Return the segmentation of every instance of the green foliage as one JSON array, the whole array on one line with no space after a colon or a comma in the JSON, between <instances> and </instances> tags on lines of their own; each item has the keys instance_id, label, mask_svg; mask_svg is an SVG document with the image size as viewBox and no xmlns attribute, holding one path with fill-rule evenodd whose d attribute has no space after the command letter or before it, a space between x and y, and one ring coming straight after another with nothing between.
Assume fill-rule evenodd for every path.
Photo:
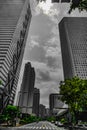
<instances>
[{"instance_id":1,"label":"green foliage","mask_svg":"<svg viewBox=\"0 0 87 130\"><path fill-rule=\"evenodd\" d=\"M9 105L5 108L4 113L6 115L7 115L12 119L16 117L17 117L20 112L18 107L17 106Z\"/></svg>"},{"instance_id":2,"label":"green foliage","mask_svg":"<svg viewBox=\"0 0 87 130\"><path fill-rule=\"evenodd\" d=\"M59 121L64 124L65 123L67 123L67 119L65 118L63 118Z\"/></svg>"},{"instance_id":3,"label":"green foliage","mask_svg":"<svg viewBox=\"0 0 87 130\"><path fill-rule=\"evenodd\" d=\"M6 122L5 121L5 115L0 115L0 123Z\"/></svg>"},{"instance_id":4,"label":"green foliage","mask_svg":"<svg viewBox=\"0 0 87 130\"><path fill-rule=\"evenodd\" d=\"M29 115L30 116L26 116L20 120L20 124L25 124L35 122L41 120L41 119L35 116Z\"/></svg>"},{"instance_id":5,"label":"green foliage","mask_svg":"<svg viewBox=\"0 0 87 130\"><path fill-rule=\"evenodd\" d=\"M19 116L20 112L19 108L17 106L9 105L4 109L3 115L4 117L4 119L7 123L9 125L8 123L9 121L12 126L13 124L13 123L15 119L15 118Z\"/></svg>"},{"instance_id":6,"label":"green foliage","mask_svg":"<svg viewBox=\"0 0 87 130\"><path fill-rule=\"evenodd\" d=\"M65 84L61 84L60 89L60 94L64 96L62 96L62 101L63 101L67 104L68 104L70 108L71 105L71 109L78 110L83 110L81 108L87 107L87 80L83 80L78 78L79 77L73 77L75 78L65 80L64 83Z\"/></svg>"},{"instance_id":7,"label":"green foliage","mask_svg":"<svg viewBox=\"0 0 87 130\"><path fill-rule=\"evenodd\" d=\"M84 80L77 77L73 77L75 78L65 80L64 83L61 84L60 89L60 93L62 96L61 100L63 101L67 104L68 104L70 110L72 114L75 114L79 112L79 111L83 111L87 109L87 80Z\"/></svg>"},{"instance_id":8,"label":"green foliage","mask_svg":"<svg viewBox=\"0 0 87 130\"><path fill-rule=\"evenodd\" d=\"M72 4L71 2L69 13L71 13L73 9L79 8L78 9L80 10L78 11L83 11L83 10L87 11L87 0L72 0Z\"/></svg>"},{"instance_id":9,"label":"green foliage","mask_svg":"<svg viewBox=\"0 0 87 130\"><path fill-rule=\"evenodd\" d=\"M53 117L48 117L47 120L48 121L52 122L50 121L56 121L56 118L52 116Z\"/></svg>"}]
</instances>

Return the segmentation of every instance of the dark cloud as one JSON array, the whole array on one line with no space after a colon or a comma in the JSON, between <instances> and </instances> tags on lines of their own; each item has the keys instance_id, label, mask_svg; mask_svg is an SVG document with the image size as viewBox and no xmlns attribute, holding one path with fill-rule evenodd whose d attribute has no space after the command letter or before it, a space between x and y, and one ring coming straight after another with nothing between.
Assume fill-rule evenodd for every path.
<instances>
[{"instance_id":1,"label":"dark cloud","mask_svg":"<svg viewBox=\"0 0 87 130\"><path fill-rule=\"evenodd\" d=\"M38 35L39 33L39 37L38 42L40 42L40 44L46 43L52 36L51 32L51 28L53 25L53 23L47 15L41 13L40 15L39 13L39 15L32 18L33 20L31 22L30 28L32 28L31 32L30 30L31 35L36 35L37 34Z\"/></svg>"},{"instance_id":2,"label":"dark cloud","mask_svg":"<svg viewBox=\"0 0 87 130\"><path fill-rule=\"evenodd\" d=\"M32 51L31 49L28 53L27 58L29 57L29 59L33 61L44 62L45 60L45 53L46 53L43 47L35 45L32 49Z\"/></svg>"},{"instance_id":3,"label":"dark cloud","mask_svg":"<svg viewBox=\"0 0 87 130\"><path fill-rule=\"evenodd\" d=\"M54 68L58 68L58 60L56 58L49 56L50 57L46 57L47 65L50 67Z\"/></svg>"},{"instance_id":4,"label":"dark cloud","mask_svg":"<svg viewBox=\"0 0 87 130\"><path fill-rule=\"evenodd\" d=\"M45 82L51 81L53 79L51 79L49 71L43 70L42 71L38 69L38 80Z\"/></svg>"}]
</instances>

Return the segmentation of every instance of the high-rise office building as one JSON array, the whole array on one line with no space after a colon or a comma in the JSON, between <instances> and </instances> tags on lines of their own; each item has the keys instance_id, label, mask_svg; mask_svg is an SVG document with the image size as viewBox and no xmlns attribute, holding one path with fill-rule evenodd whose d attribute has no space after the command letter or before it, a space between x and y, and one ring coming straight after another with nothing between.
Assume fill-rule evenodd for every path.
<instances>
[{"instance_id":1,"label":"high-rise office building","mask_svg":"<svg viewBox=\"0 0 87 130\"><path fill-rule=\"evenodd\" d=\"M36 114L34 115L39 116L39 109L40 97L40 90L36 88L34 88L33 101L33 114Z\"/></svg>"},{"instance_id":2,"label":"high-rise office building","mask_svg":"<svg viewBox=\"0 0 87 130\"><path fill-rule=\"evenodd\" d=\"M59 24L60 39L61 43L62 59L63 63L64 77L65 79L75 77L73 76L78 76L79 78L86 79L87 77L87 17L66 17L64 18L63 18L61 22Z\"/></svg>"},{"instance_id":3,"label":"high-rise office building","mask_svg":"<svg viewBox=\"0 0 87 130\"><path fill-rule=\"evenodd\" d=\"M9 104L13 104L16 91L19 74L22 60L25 46L27 36L30 23L31 19L31 15L30 4L29 0L0 0L0 80L2 81L2 85L0 87L0 91L2 91L2 95L0 97L0 101L3 103L1 104L2 108L1 109L7 105L9 102Z\"/></svg>"},{"instance_id":4,"label":"high-rise office building","mask_svg":"<svg viewBox=\"0 0 87 130\"><path fill-rule=\"evenodd\" d=\"M56 116L59 110L62 109L62 108L64 104L61 100L60 101L61 95L60 94L53 93L55 94L50 94L49 97L49 105L50 111L50 115L52 115Z\"/></svg>"},{"instance_id":5,"label":"high-rise office building","mask_svg":"<svg viewBox=\"0 0 87 130\"><path fill-rule=\"evenodd\" d=\"M32 67L30 62L29 62L25 64L25 66L23 78L21 88L19 95L19 101L18 105L21 109L21 112L24 113L32 114L33 106L33 95L34 91L35 77L35 71L33 67Z\"/></svg>"}]
</instances>

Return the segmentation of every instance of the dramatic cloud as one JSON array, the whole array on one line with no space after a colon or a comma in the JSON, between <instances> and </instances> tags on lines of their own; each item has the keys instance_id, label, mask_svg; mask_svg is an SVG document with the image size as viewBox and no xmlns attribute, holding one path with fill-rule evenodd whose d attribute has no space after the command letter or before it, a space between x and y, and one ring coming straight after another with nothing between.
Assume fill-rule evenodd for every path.
<instances>
[{"instance_id":1,"label":"dramatic cloud","mask_svg":"<svg viewBox=\"0 0 87 130\"><path fill-rule=\"evenodd\" d=\"M32 36L30 37L29 48L31 49L35 46L39 46L39 42L38 41L39 37L35 35L36 36Z\"/></svg>"},{"instance_id":2,"label":"dramatic cloud","mask_svg":"<svg viewBox=\"0 0 87 130\"><path fill-rule=\"evenodd\" d=\"M20 88L23 76L24 66L26 62L31 62L32 66L35 68L36 76L35 83L35 87L39 88L40 90L40 102L48 107L49 105L49 95L52 93L58 93L59 91L59 85L60 81L64 79L63 76L63 72L62 61L60 44L59 31L58 24L64 16L65 17L71 17L75 16L82 17L86 16L87 18L87 13L84 12L86 11L79 13L79 11L77 10L73 11L70 15L67 13L69 9L70 5L69 4L65 4L51 3L51 0L47 0L47 2L45 3L39 3L39 5L38 6L36 0L30 0L31 4L32 17L28 36L25 50L24 57L20 74L18 86L18 89L17 93L20 89Z\"/></svg>"},{"instance_id":3,"label":"dramatic cloud","mask_svg":"<svg viewBox=\"0 0 87 130\"><path fill-rule=\"evenodd\" d=\"M42 1L43 2L39 2L38 7L42 10L44 14L48 15L50 11L50 10L53 5L51 2L51 0L46 0L46 2Z\"/></svg>"},{"instance_id":4,"label":"dramatic cloud","mask_svg":"<svg viewBox=\"0 0 87 130\"><path fill-rule=\"evenodd\" d=\"M45 82L52 80L51 79L49 71L42 70L42 71L38 69L39 73L38 80Z\"/></svg>"},{"instance_id":5,"label":"dramatic cloud","mask_svg":"<svg viewBox=\"0 0 87 130\"><path fill-rule=\"evenodd\" d=\"M58 55L58 47L53 48L55 47L48 47L47 50L46 56L49 57L49 56L53 57L57 57Z\"/></svg>"},{"instance_id":6,"label":"dramatic cloud","mask_svg":"<svg viewBox=\"0 0 87 130\"><path fill-rule=\"evenodd\" d=\"M35 61L44 62L45 60L45 53L46 53L43 47L39 46L37 46L35 45L32 49L31 51L30 49L29 55L29 59Z\"/></svg>"}]
</instances>

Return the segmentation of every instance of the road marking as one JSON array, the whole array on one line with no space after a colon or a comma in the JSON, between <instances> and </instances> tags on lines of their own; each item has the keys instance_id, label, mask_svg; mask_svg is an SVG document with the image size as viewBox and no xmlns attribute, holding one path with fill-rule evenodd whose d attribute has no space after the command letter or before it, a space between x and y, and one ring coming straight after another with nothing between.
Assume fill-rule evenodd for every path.
<instances>
[{"instance_id":1,"label":"road marking","mask_svg":"<svg viewBox=\"0 0 87 130\"><path fill-rule=\"evenodd\" d=\"M39 127L36 127L36 129L39 129Z\"/></svg>"},{"instance_id":2,"label":"road marking","mask_svg":"<svg viewBox=\"0 0 87 130\"><path fill-rule=\"evenodd\" d=\"M27 127L30 129L32 129L32 127Z\"/></svg>"},{"instance_id":3,"label":"road marking","mask_svg":"<svg viewBox=\"0 0 87 130\"><path fill-rule=\"evenodd\" d=\"M56 128L47 126L45 125L41 125L43 126L32 126L24 127L25 129L30 129L28 130L34 129L47 130L56 130ZM59 130L61 130L60 128ZM64 130L64 129L63 128L63 130ZM22 127L22 128L23 128L23 127Z\"/></svg>"}]
</instances>

